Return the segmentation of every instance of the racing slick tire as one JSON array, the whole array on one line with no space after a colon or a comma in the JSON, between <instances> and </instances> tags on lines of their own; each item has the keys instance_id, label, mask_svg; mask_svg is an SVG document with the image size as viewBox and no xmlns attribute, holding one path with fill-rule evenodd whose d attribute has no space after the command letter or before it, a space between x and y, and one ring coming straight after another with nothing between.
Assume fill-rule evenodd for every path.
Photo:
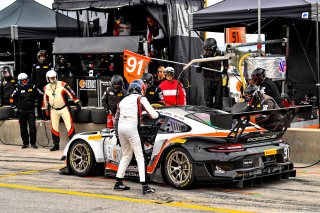
<instances>
[{"instance_id":1,"label":"racing slick tire","mask_svg":"<svg viewBox=\"0 0 320 213\"><path fill-rule=\"evenodd\" d=\"M0 120L7 120L13 117L14 111L11 106L2 106L4 107L0 107Z\"/></svg>"},{"instance_id":2,"label":"racing slick tire","mask_svg":"<svg viewBox=\"0 0 320 213\"><path fill-rule=\"evenodd\" d=\"M95 168L95 160L93 152L89 144L84 141L78 140L73 143L71 147L68 155L68 159L70 167L72 171L75 175L83 177L93 173L93 169Z\"/></svg>"},{"instance_id":3,"label":"racing slick tire","mask_svg":"<svg viewBox=\"0 0 320 213\"><path fill-rule=\"evenodd\" d=\"M178 147L174 147L176 148L171 149L166 156L164 164L164 171L166 179L170 185L171 185L178 189L185 189L190 188L194 186L196 181L194 169L194 163L189 153L182 148Z\"/></svg>"},{"instance_id":4,"label":"racing slick tire","mask_svg":"<svg viewBox=\"0 0 320 213\"><path fill-rule=\"evenodd\" d=\"M82 107L81 111L78 112L75 108L71 108L71 115L74 123L91 123L91 108L89 107Z\"/></svg>"},{"instance_id":5,"label":"racing slick tire","mask_svg":"<svg viewBox=\"0 0 320 213\"><path fill-rule=\"evenodd\" d=\"M91 117L92 123L97 124L106 124L107 122L106 116L107 118L106 110L102 107L99 108L92 108L91 111Z\"/></svg>"}]
</instances>

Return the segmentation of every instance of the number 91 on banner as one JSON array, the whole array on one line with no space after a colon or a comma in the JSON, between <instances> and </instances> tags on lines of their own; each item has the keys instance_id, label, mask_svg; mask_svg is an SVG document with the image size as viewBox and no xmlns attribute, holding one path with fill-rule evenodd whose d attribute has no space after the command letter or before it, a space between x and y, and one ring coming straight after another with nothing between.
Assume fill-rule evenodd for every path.
<instances>
[{"instance_id":1,"label":"number 91 on banner","mask_svg":"<svg viewBox=\"0 0 320 213\"><path fill-rule=\"evenodd\" d=\"M124 76L126 79L128 83L130 83L134 80L136 79L140 79L146 68L151 59L151 58L145 56L126 50L124 50Z\"/></svg>"}]
</instances>

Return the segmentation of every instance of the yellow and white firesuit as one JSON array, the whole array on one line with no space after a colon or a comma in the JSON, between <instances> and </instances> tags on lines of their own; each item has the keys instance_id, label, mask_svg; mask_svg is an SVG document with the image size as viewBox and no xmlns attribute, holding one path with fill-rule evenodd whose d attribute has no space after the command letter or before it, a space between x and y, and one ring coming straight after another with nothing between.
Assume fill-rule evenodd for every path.
<instances>
[{"instance_id":1,"label":"yellow and white firesuit","mask_svg":"<svg viewBox=\"0 0 320 213\"><path fill-rule=\"evenodd\" d=\"M42 109L45 110L50 109L51 124L52 126L51 130L52 132L52 136L54 144L59 144L60 140L59 127L60 116L63 120L67 129L69 138L71 139L75 133L74 125L72 119L68 106L68 98L71 98L74 102L74 103L78 104L79 100L74 92L65 82L61 81L57 81L56 83L51 83L47 84L44 88L44 95Z\"/></svg>"}]
</instances>

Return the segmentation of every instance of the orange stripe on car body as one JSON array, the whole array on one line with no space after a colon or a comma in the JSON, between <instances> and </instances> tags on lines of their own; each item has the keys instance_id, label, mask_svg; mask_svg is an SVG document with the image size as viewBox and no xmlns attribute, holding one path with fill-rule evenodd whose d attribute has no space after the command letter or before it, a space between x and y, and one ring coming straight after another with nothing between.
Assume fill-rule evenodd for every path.
<instances>
[{"instance_id":1,"label":"orange stripe on car body","mask_svg":"<svg viewBox=\"0 0 320 213\"><path fill-rule=\"evenodd\" d=\"M115 165L110 163L106 163L106 164L105 168L115 171L119 170L118 169L118 166Z\"/></svg>"},{"instance_id":2,"label":"orange stripe on car body","mask_svg":"<svg viewBox=\"0 0 320 213\"><path fill-rule=\"evenodd\" d=\"M230 131L226 132L217 132L213 133L195 134L191 134L181 135L170 139L166 142L164 144L157 155L156 158L151 166L147 166L147 172L149 173L153 173L158 163L160 157L163 151L167 146L167 145L171 143L175 143L174 140L194 136L200 136L207 137L205 136L222 137L226 137L229 135ZM249 128L243 131L247 133L250 132L255 132L258 130L254 128ZM264 129L260 130L263 131L264 131Z\"/></svg>"}]
</instances>

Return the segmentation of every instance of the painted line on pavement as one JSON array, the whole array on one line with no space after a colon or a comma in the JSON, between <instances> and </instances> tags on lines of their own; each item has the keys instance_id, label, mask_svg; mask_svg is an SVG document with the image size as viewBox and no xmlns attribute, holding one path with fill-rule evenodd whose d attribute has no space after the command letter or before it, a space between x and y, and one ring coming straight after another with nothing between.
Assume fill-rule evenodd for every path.
<instances>
[{"instance_id":1,"label":"painted line on pavement","mask_svg":"<svg viewBox=\"0 0 320 213\"><path fill-rule=\"evenodd\" d=\"M160 201L152 200L140 199L124 197L112 195L95 194L82 192L72 191L57 189L53 189L36 187L20 185L3 183L0 183L0 187L6 188L23 189L23 190L36 191L51 193L63 194L70 195L85 197L91 197L111 200L120 201L132 202L136 203L149 204L166 206L171 207L176 207L186 209L190 209L206 211L220 212L227 213L249 213L248 211L244 211L228 209L212 207L199 205L195 205L189 204L182 202L174 202L168 203Z\"/></svg>"},{"instance_id":2,"label":"painted line on pavement","mask_svg":"<svg viewBox=\"0 0 320 213\"><path fill-rule=\"evenodd\" d=\"M58 166L60 167L55 167L49 168L38 170L29 170L21 172L8 174L0 175L0 178L10 177L22 175L27 175L35 173L39 173L39 172L55 169L59 169L64 167Z\"/></svg>"}]
</instances>

